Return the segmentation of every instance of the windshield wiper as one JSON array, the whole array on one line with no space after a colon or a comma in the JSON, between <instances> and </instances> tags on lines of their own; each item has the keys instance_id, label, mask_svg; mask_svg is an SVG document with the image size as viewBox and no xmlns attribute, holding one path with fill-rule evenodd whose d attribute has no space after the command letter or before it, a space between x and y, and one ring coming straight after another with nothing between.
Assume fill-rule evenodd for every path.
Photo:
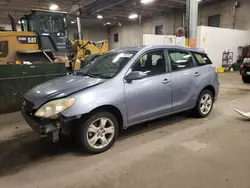
<instances>
[{"instance_id":1,"label":"windshield wiper","mask_svg":"<svg viewBox=\"0 0 250 188\"><path fill-rule=\"evenodd\" d=\"M96 78L98 77L94 75L89 73L83 72L76 72L76 75L87 76L94 78Z\"/></svg>"},{"instance_id":2,"label":"windshield wiper","mask_svg":"<svg viewBox=\"0 0 250 188\"><path fill-rule=\"evenodd\" d=\"M94 73L84 72L78 71L74 74L76 75L87 76L94 78L109 79L113 77L105 75L98 73Z\"/></svg>"},{"instance_id":3,"label":"windshield wiper","mask_svg":"<svg viewBox=\"0 0 250 188\"><path fill-rule=\"evenodd\" d=\"M109 79L113 77L109 76L97 73L91 73L92 76L98 77L104 79Z\"/></svg>"}]
</instances>

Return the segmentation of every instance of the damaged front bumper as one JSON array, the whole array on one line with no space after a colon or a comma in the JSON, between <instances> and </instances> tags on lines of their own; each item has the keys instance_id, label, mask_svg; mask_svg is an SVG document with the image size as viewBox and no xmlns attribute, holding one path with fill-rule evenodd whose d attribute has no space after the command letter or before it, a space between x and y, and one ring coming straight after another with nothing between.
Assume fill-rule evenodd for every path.
<instances>
[{"instance_id":1,"label":"damaged front bumper","mask_svg":"<svg viewBox=\"0 0 250 188\"><path fill-rule=\"evenodd\" d=\"M62 118L58 118L57 120L49 119L40 119L34 116L33 113L26 111L23 107L21 111L22 113L22 115L25 120L34 131L42 138L47 137L49 133L52 133L52 141L55 143L59 141L59 136L62 131L63 131L64 134L69 134L70 130L69 128L71 123L71 120L67 120Z\"/></svg>"}]
</instances>

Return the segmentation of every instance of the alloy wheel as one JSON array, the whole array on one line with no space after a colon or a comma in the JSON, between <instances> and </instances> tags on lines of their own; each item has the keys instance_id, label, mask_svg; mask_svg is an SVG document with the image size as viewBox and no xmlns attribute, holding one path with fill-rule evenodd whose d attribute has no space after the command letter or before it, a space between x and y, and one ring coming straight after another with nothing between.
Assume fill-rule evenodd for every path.
<instances>
[{"instance_id":1,"label":"alloy wheel","mask_svg":"<svg viewBox=\"0 0 250 188\"><path fill-rule=\"evenodd\" d=\"M204 94L201 98L200 103L200 110L203 115L207 115L210 111L212 107L213 99L212 101L212 96L209 94L208 93Z\"/></svg>"},{"instance_id":2,"label":"alloy wheel","mask_svg":"<svg viewBox=\"0 0 250 188\"><path fill-rule=\"evenodd\" d=\"M115 132L115 128L114 124L110 119L103 117L98 119L97 119L92 123L90 125L87 130L87 141L89 145L93 148L97 149L101 149L107 146L112 140L114 136Z\"/></svg>"}]
</instances>

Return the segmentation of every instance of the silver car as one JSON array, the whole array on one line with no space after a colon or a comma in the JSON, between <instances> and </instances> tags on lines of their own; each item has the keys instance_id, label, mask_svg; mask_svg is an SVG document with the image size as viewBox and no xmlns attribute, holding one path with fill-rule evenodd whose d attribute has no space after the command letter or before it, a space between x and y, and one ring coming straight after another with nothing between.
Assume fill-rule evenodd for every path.
<instances>
[{"instance_id":1,"label":"silver car","mask_svg":"<svg viewBox=\"0 0 250 188\"><path fill-rule=\"evenodd\" d=\"M24 96L24 101L22 105L22 112L23 116L30 126L42 137L46 137L51 132L54 143L58 141L60 134L73 135L77 139L79 146L89 153L100 153L109 149L114 143L120 130L144 122L180 112L188 110L192 110L195 116L200 117L205 117L209 115L213 107L213 103L217 98L219 90L218 76L210 60L202 50L173 46L147 46L143 47L137 47L114 50L108 52L97 58L87 66L74 74L52 80L37 86L27 92Z\"/></svg>"}]
</instances>

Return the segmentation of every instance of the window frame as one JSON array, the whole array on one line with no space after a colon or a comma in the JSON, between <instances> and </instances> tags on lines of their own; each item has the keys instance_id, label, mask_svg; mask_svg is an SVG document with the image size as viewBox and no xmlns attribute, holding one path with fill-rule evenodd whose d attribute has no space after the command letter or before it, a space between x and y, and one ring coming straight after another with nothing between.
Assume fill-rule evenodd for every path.
<instances>
[{"instance_id":1,"label":"window frame","mask_svg":"<svg viewBox=\"0 0 250 188\"><path fill-rule=\"evenodd\" d=\"M166 48L165 50L167 54L168 58L168 64L170 72L174 72L184 71L187 70L197 67L197 63L196 60L193 55L189 50L180 49L176 48ZM179 52L184 52L190 54L193 60L192 65L193 66L190 66L187 68L180 70L175 70L173 71L172 68L171 61L170 61L171 59L169 51L173 51L171 50L175 50Z\"/></svg>"},{"instance_id":2,"label":"window frame","mask_svg":"<svg viewBox=\"0 0 250 188\"><path fill-rule=\"evenodd\" d=\"M163 35L163 28L164 30L163 25L158 25L156 26L155 27L155 35ZM160 33L157 33L158 29L158 28L162 28L161 29Z\"/></svg>"},{"instance_id":3,"label":"window frame","mask_svg":"<svg viewBox=\"0 0 250 188\"><path fill-rule=\"evenodd\" d=\"M212 27L220 28L221 22L221 14L218 14L214 15L208 16L207 22L207 26ZM219 22L218 21L218 25L217 23L216 26L212 24L211 23L213 19L214 19L217 18Z\"/></svg>"},{"instance_id":4,"label":"window frame","mask_svg":"<svg viewBox=\"0 0 250 188\"><path fill-rule=\"evenodd\" d=\"M119 42L119 33L114 33L114 42L117 43ZM116 41L115 39L117 39ZM118 37L116 38L116 37Z\"/></svg>"},{"instance_id":5,"label":"window frame","mask_svg":"<svg viewBox=\"0 0 250 188\"><path fill-rule=\"evenodd\" d=\"M135 67L135 65L140 59L141 58L145 55L149 53L160 51L162 51L164 56L165 64L165 72L160 74L154 75L149 75L144 78L148 78L161 75L168 73L170 73L170 68L168 62L168 58L166 52L164 48L157 48L159 49L155 49L149 50L147 51L142 53L132 64L127 71L124 76L124 79L129 73L133 72L132 69L134 65Z\"/></svg>"}]
</instances>

